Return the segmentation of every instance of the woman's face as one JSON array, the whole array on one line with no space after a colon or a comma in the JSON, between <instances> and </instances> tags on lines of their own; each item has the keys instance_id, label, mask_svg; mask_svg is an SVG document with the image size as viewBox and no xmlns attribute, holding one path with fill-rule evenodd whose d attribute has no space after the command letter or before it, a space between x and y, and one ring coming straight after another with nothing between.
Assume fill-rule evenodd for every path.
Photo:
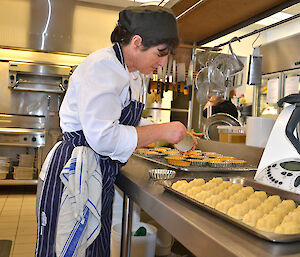
<instances>
[{"instance_id":1,"label":"woman's face","mask_svg":"<svg viewBox=\"0 0 300 257\"><path fill-rule=\"evenodd\" d=\"M136 69L137 70L144 74L149 74L159 66L163 66L166 64L169 52L169 51L166 46L167 45L161 44L163 45L158 45L145 50L143 46L142 45L136 53L135 58L134 65Z\"/></svg>"}]
</instances>

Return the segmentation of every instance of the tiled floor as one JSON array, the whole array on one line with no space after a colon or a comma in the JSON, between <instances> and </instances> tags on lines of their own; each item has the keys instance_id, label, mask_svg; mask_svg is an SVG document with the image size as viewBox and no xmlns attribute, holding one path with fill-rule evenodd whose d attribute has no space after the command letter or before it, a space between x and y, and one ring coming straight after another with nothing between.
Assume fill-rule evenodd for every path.
<instances>
[{"instance_id":1,"label":"tiled floor","mask_svg":"<svg viewBox=\"0 0 300 257\"><path fill-rule=\"evenodd\" d=\"M0 240L6 239L7 240L12 240L13 242L11 250L10 257L34 257L36 238L36 232L37 226L35 212L35 204L36 196L34 190L15 190L12 189L8 190L0 190Z\"/></svg>"},{"instance_id":2,"label":"tiled floor","mask_svg":"<svg viewBox=\"0 0 300 257\"><path fill-rule=\"evenodd\" d=\"M37 225L35 212L36 198L36 188L27 186L21 187L16 187L12 186L4 189L0 186L0 240L12 240L13 243L11 248L10 257L33 257L35 252L36 234ZM174 252L168 256L179 256L190 257L194 256L175 240L175 242L172 248L172 252Z\"/></svg>"}]
</instances>

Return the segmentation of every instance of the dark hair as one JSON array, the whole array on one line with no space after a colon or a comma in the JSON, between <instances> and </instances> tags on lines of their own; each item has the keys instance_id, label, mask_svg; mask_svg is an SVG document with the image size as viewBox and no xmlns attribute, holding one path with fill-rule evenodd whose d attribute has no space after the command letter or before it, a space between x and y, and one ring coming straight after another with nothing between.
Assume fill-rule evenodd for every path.
<instances>
[{"instance_id":1,"label":"dark hair","mask_svg":"<svg viewBox=\"0 0 300 257\"><path fill-rule=\"evenodd\" d=\"M112 33L111 34L111 41L112 43L116 43L118 42L122 44L123 45L128 45L132 38L132 33L129 32L129 31L117 24Z\"/></svg>"},{"instance_id":2,"label":"dark hair","mask_svg":"<svg viewBox=\"0 0 300 257\"><path fill-rule=\"evenodd\" d=\"M178 45L179 41L177 37L174 38L154 39L149 38L145 39L142 36L142 44L144 47L145 52L148 48L162 44L166 44L168 50L173 54L174 50ZM121 26L117 24L112 33L111 34L111 42L113 43L117 43L117 42L121 43L121 45L125 46L129 44L131 40L134 35L127 30Z\"/></svg>"}]
</instances>

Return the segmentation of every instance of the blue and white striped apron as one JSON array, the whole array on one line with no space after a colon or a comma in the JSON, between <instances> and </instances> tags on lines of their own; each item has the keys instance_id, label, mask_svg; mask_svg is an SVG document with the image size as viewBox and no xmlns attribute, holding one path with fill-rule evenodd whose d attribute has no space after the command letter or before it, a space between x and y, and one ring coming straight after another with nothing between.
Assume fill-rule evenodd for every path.
<instances>
[{"instance_id":1,"label":"blue and white striped apron","mask_svg":"<svg viewBox=\"0 0 300 257\"><path fill-rule=\"evenodd\" d=\"M36 257L56 257L55 250L55 243L56 227L61 197L63 190L63 184L59 177L61 171L71 156L73 149L77 146L89 146L82 131L64 133L62 142L57 148L53 156L52 161L46 174L41 194L40 205L38 216L38 230L36 252ZM102 186L102 200L101 221L102 227L99 235L95 240L88 248L86 252L86 257L110 257L110 252L111 224L112 220L112 206L114 194L114 183L117 175L120 169L124 164L118 161L113 161L108 157L100 156L100 164L103 177ZM131 100L131 90L129 86L130 103L123 109L119 120L120 124L132 126L137 126L140 120L144 106L141 102ZM115 44L113 48L119 60L125 68L125 65L122 52L119 44Z\"/></svg>"}]
</instances>

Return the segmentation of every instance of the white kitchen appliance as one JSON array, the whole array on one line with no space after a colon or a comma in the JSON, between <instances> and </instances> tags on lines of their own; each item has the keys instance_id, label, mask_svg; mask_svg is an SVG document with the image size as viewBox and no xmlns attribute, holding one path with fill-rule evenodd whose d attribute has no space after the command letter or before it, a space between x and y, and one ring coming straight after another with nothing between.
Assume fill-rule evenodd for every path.
<instances>
[{"instance_id":1,"label":"white kitchen appliance","mask_svg":"<svg viewBox=\"0 0 300 257\"><path fill-rule=\"evenodd\" d=\"M300 194L300 144L297 132L297 126L300 120L300 94L292 94L283 98L278 101L278 106L283 108L283 103L289 103L290 105L283 109L278 117L272 130L259 165L254 179L259 182L265 184L285 190Z\"/></svg>"}]
</instances>

